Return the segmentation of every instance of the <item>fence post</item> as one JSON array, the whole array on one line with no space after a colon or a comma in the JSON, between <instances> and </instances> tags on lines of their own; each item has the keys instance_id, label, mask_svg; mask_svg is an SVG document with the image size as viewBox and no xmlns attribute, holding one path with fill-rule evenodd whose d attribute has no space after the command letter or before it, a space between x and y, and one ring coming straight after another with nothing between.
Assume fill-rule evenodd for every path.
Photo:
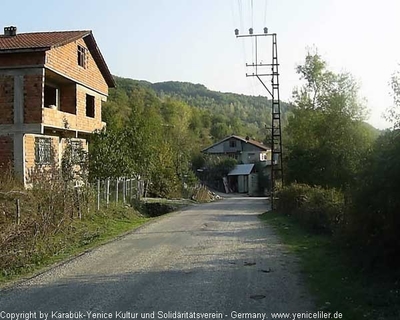
<instances>
[{"instance_id":1,"label":"fence post","mask_svg":"<svg viewBox=\"0 0 400 320\"><path fill-rule=\"evenodd\" d=\"M123 181L123 204L127 203L126 202L126 178L124 177L122 181Z\"/></svg>"},{"instance_id":2,"label":"fence post","mask_svg":"<svg viewBox=\"0 0 400 320\"><path fill-rule=\"evenodd\" d=\"M100 181L98 178L97 183L97 211L101 210L100 209L100 192L101 194L100 185Z\"/></svg>"},{"instance_id":3,"label":"fence post","mask_svg":"<svg viewBox=\"0 0 400 320\"><path fill-rule=\"evenodd\" d=\"M82 219L82 215L80 201L80 192L78 187L75 187L74 189L76 195L78 214L78 218L81 220Z\"/></svg>"},{"instance_id":4,"label":"fence post","mask_svg":"<svg viewBox=\"0 0 400 320\"><path fill-rule=\"evenodd\" d=\"M104 191L103 200L105 200L106 202L107 198L107 182L106 184L107 179L105 179L103 185L104 183Z\"/></svg>"},{"instance_id":5,"label":"fence post","mask_svg":"<svg viewBox=\"0 0 400 320\"><path fill-rule=\"evenodd\" d=\"M111 179L107 178L106 183L106 200L107 208L109 204L110 192L110 180Z\"/></svg>"},{"instance_id":6,"label":"fence post","mask_svg":"<svg viewBox=\"0 0 400 320\"><path fill-rule=\"evenodd\" d=\"M116 181L116 195L115 200L116 204L118 204L119 196L119 178L117 178Z\"/></svg>"},{"instance_id":7,"label":"fence post","mask_svg":"<svg viewBox=\"0 0 400 320\"><path fill-rule=\"evenodd\" d=\"M21 217L20 212L20 203L19 199L16 199L16 221L17 225L20 225L20 221Z\"/></svg>"},{"instance_id":8,"label":"fence post","mask_svg":"<svg viewBox=\"0 0 400 320\"><path fill-rule=\"evenodd\" d=\"M130 182L130 199L132 199L133 193L133 180L131 177Z\"/></svg>"},{"instance_id":9,"label":"fence post","mask_svg":"<svg viewBox=\"0 0 400 320\"><path fill-rule=\"evenodd\" d=\"M125 189L126 187L125 193L126 191L126 196L125 194L126 200L128 200L130 203L130 196L129 198L130 190L129 188L130 184L130 178L128 179L126 179L126 185Z\"/></svg>"}]
</instances>

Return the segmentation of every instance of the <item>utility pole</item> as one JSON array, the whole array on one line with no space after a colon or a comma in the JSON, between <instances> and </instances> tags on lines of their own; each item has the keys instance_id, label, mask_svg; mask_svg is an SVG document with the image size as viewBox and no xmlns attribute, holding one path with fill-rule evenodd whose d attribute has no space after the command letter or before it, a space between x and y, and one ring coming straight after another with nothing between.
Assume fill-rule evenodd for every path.
<instances>
[{"instance_id":1,"label":"utility pole","mask_svg":"<svg viewBox=\"0 0 400 320\"><path fill-rule=\"evenodd\" d=\"M280 106L279 83L279 79L277 43L277 33L268 34L268 28L264 28L264 33L258 34L253 34L253 28L249 28L249 34L240 35L238 29L235 30L236 38L251 37L254 42L255 50L255 62L250 63L246 63L246 67L252 68L252 73L246 73L246 77L256 77L261 83L267 91L271 99L271 109L272 113L271 122L271 186L270 194L271 209L274 210L274 198L276 191L276 181L280 180L283 186L282 145L281 114ZM272 56L271 63L263 63L259 58L258 48L259 42L263 39L272 39ZM266 85L262 78L265 77L270 77L271 81L270 80L271 85Z\"/></svg>"}]
</instances>

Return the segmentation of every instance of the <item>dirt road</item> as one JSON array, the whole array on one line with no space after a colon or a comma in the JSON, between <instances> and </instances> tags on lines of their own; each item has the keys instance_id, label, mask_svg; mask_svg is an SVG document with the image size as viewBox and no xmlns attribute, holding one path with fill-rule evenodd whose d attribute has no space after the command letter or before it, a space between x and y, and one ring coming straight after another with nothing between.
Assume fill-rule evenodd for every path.
<instances>
[{"instance_id":1,"label":"dirt road","mask_svg":"<svg viewBox=\"0 0 400 320\"><path fill-rule=\"evenodd\" d=\"M8 290L0 292L0 319L11 319L11 315L32 312L19 319L27 318L58 319L62 318L87 319L100 318L127 319L142 318L165 319L194 316L199 319L207 316L226 319L238 319L243 316L260 319L271 318L271 313L312 311L314 307L311 298L305 289L299 273L295 258L284 249L271 229L263 224L257 216L268 208L265 199L239 197L197 206L165 216L155 222L149 224L119 240L107 244L63 265Z\"/></svg>"}]
</instances>

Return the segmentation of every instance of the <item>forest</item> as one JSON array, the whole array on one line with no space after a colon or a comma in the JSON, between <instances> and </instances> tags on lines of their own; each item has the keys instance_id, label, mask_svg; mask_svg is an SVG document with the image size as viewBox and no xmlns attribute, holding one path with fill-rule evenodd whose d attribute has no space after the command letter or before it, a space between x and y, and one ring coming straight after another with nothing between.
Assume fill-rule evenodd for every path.
<instances>
[{"instance_id":1,"label":"forest","mask_svg":"<svg viewBox=\"0 0 400 320\"><path fill-rule=\"evenodd\" d=\"M110 93L110 101L120 103L119 99L131 92L134 87L139 87L146 91L156 95L162 101L169 99L183 102L191 107L193 111L193 124L208 130L214 140L220 139L230 134L234 133L241 136L250 136L259 141L263 141L266 139L267 131L264 127L269 127L271 123L271 101L263 96L249 96L241 94L217 92L207 89L204 85L172 81L156 83L152 84L151 82L115 77L117 84L117 88ZM285 124L292 108L291 104L281 101L282 122Z\"/></svg>"}]
</instances>

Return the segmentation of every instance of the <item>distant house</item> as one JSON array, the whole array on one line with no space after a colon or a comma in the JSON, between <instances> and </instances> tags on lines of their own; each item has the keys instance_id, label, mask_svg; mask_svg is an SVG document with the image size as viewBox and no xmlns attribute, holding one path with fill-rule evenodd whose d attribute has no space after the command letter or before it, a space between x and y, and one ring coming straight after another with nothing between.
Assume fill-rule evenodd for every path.
<instances>
[{"instance_id":1,"label":"distant house","mask_svg":"<svg viewBox=\"0 0 400 320\"><path fill-rule=\"evenodd\" d=\"M214 156L235 158L238 162L238 165L232 170L228 174L226 178L226 183L225 190L231 192L248 193L249 195L253 195L257 194L260 188L259 175L254 164L259 163L258 169L263 172L267 180L269 179L271 160L271 149L261 143L251 139L248 137L244 138L236 135L231 135L212 145L202 150L202 153ZM263 184L264 186L267 182Z\"/></svg>"},{"instance_id":2,"label":"distant house","mask_svg":"<svg viewBox=\"0 0 400 320\"><path fill-rule=\"evenodd\" d=\"M202 150L202 153L211 155L226 156L236 159L240 163L244 164L253 163L264 161L266 162L271 160L271 149L261 143L251 139L248 137L244 138L236 135L231 135L212 145Z\"/></svg>"},{"instance_id":3,"label":"distant house","mask_svg":"<svg viewBox=\"0 0 400 320\"><path fill-rule=\"evenodd\" d=\"M67 138L72 140L72 146L81 146L87 150L87 138L95 129L100 129L105 125L101 117L102 103L107 99L109 87L115 87L114 80L98 47L91 31L76 31L17 33L17 27L5 27L4 35L0 35L0 167L11 164L15 172L22 176L26 184L27 173L35 164L46 165L50 160L51 150L55 150L56 160L60 161L60 157Z\"/></svg>"}]
</instances>

